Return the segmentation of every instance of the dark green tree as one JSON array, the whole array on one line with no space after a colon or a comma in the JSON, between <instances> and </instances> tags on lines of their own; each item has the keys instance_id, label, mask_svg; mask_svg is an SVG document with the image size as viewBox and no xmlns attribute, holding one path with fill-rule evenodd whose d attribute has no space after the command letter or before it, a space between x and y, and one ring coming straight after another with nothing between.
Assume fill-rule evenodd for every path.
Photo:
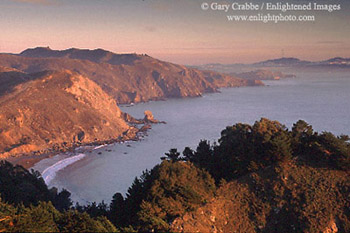
<instances>
[{"instance_id":1,"label":"dark green tree","mask_svg":"<svg viewBox=\"0 0 350 233\"><path fill-rule=\"evenodd\" d=\"M112 223L113 223L117 226L123 226L124 223L127 222L126 215L125 210L126 212L125 206L125 202L124 198L121 193L115 193L113 197L110 206L109 219L110 219Z\"/></svg>"},{"instance_id":2,"label":"dark green tree","mask_svg":"<svg viewBox=\"0 0 350 233\"><path fill-rule=\"evenodd\" d=\"M193 161L194 157L194 151L189 147L185 147L184 151L183 152L183 156L185 161Z\"/></svg>"},{"instance_id":3,"label":"dark green tree","mask_svg":"<svg viewBox=\"0 0 350 233\"><path fill-rule=\"evenodd\" d=\"M165 153L166 157L161 157L162 160L167 160L173 162L179 161L180 159L180 154L177 150L176 148L173 148L168 151L170 152Z\"/></svg>"}]
</instances>

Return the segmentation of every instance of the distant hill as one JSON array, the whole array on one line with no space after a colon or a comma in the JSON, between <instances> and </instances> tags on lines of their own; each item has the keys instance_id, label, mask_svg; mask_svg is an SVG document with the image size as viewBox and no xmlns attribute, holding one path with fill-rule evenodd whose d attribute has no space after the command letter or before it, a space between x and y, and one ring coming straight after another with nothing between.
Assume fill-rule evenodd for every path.
<instances>
[{"instance_id":1,"label":"distant hill","mask_svg":"<svg viewBox=\"0 0 350 233\"><path fill-rule=\"evenodd\" d=\"M128 65L132 65L136 60L140 60L148 57L143 55L131 54L117 54L101 49L90 50L86 49L79 49L73 48L65 50L52 50L48 47L36 47L38 48L28 49L23 51L18 55L25 57L33 57L40 58L38 57L46 58L51 57L76 59L87 60L98 63L106 63L114 65L122 65L120 64Z\"/></svg>"},{"instance_id":2,"label":"distant hill","mask_svg":"<svg viewBox=\"0 0 350 233\"><path fill-rule=\"evenodd\" d=\"M58 150L70 147L75 144L116 139L132 129L123 119L122 114L115 101L107 94L95 83L89 79L75 72L67 71L46 71L38 73L30 74L12 71L4 72L0 73L0 158L21 154L35 152L43 152L53 150Z\"/></svg>"},{"instance_id":3,"label":"distant hill","mask_svg":"<svg viewBox=\"0 0 350 233\"><path fill-rule=\"evenodd\" d=\"M262 69L258 69L258 70L247 72L240 73L234 74L237 76L241 78L247 79L264 80L278 80L282 78L293 78L297 76L290 74L285 74L279 71L274 71Z\"/></svg>"},{"instance_id":4,"label":"distant hill","mask_svg":"<svg viewBox=\"0 0 350 233\"><path fill-rule=\"evenodd\" d=\"M319 62L321 66L322 65L335 66L345 67L349 67L350 65L350 58L346 58L336 57L325 61Z\"/></svg>"},{"instance_id":5,"label":"distant hill","mask_svg":"<svg viewBox=\"0 0 350 233\"><path fill-rule=\"evenodd\" d=\"M284 58L273 59L255 63L249 64L222 64L218 63L201 65L192 67L203 70L211 70L219 72L228 73L242 73L255 71L258 69L270 69L272 70L294 72L299 70L314 71L322 71L326 70L333 71L342 71L350 69L350 58L344 58L338 57L323 61L312 62L310 61L301 60L297 58L289 57L290 58L282 57Z\"/></svg>"},{"instance_id":6,"label":"distant hill","mask_svg":"<svg viewBox=\"0 0 350 233\"><path fill-rule=\"evenodd\" d=\"M77 72L96 82L101 88L115 99L120 104L140 102L170 98L189 97L201 96L203 93L212 92L216 92L219 87L232 87L252 85L262 85L262 83L249 80L245 80L229 75L211 71L201 71L183 66L161 61L145 55L129 54L115 54L101 49L93 50L88 50L70 49L61 51L53 50L46 48L35 48L33 49L28 49L17 55L0 54L0 65L17 69L27 73L39 72L45 70L69 70Z\"/></svg>"},{"instance_id":7,"label":"distant hill","mask_svg":"<svg viewBox=\"0 0 350 233\"><path fill-rule=\"evenodd\" d=\"M254 66L276 67L280 66L285 67L310 67L308 68L315 67L320 67L324 66L331 67L339 67L337 68L344 67L350 67L350 58L345 58L337 57L324 61L314 62L302 60L295 58L282 58L264 61L262 62L251 64Z\"/></svg>"},{"instance_id":8,"label":"distant hill","mask_svg":"<svg viewBox=\"0 0 350 233\"><path fill-rule=\"evenodd\" d=\"M287 58L283 57L283 58L268 60L257 63L251 64L254 66L302 66L307 65L312 63L313 62L305 61L301 60L297 58L293 58L291 57Z\"/></svg>"}]
</instances>

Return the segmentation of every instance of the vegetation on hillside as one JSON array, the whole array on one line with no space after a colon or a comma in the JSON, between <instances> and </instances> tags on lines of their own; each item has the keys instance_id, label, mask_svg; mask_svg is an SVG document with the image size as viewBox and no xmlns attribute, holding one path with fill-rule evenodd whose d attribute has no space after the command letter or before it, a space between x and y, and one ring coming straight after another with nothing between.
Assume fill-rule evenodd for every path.
<instances>
[{"instance_id":1,"label":"vegetation on hillside","mask_svg":"<svg viewBox=\"0 0 350 233\"><path fill-rule=\"evenodd\" d=\"M218 142L213 144L203 139L195 150L186 147L181 155L176 149L172 149L162 157L162 163L135 179L124 198L119 192L115 194L111 203L92 203L88 205L71 207L68 191L57 193L54 189L48 190L38 172L29 172L22 168L3 162L0 167L0 191L2 198L0 202L0 230L13 231L114 231L118 229L122 231L202 231L215 230L245 232L320 232L330 229L335 229L339 232L350 232L350 148L349 137L343 135L338 137L328 132L316 133L305 121L297 121L290 130L278 122L263 118L252 125L239 123L224 129Z\"/></svg>"}]
</instances>

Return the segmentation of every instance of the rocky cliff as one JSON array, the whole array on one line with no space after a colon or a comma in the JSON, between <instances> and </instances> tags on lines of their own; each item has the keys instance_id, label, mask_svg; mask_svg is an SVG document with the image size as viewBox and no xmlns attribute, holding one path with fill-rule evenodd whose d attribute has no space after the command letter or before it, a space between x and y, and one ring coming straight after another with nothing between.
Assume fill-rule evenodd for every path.
<instances>
[{"instance_id":1,"label":"rocky cliff","mask_svg":"<svg viewBox=\"0 0 350 233\"><path fill-rule=\"evenodd\" d=\"M40 152L54 150L59 150L63 148L82 143L115 139L132 130L129 126L123 119L121 111L117 106L115 100L108 95L94 82L80 74L68 70L64 71L48 71L32 74L26 74L21 72L11 71L7 68L7 72L0 73L0 157L4 157L33 152Z\"/></svg>"},{"instance_id":2,"label":"rocky cliff","mask_svg":"<svg viewBox=\"0 0 350 233\"><path fill-rule=\"evenodd\" d=\"M41 153L52 150L63 150L77 144L115 139L125 134L131 135L136 130L124 122L132 117L121 112L115 103L122 104L140 102L170 98L191 97L199 96L207 92L215 92L222 87L235 87L251 85L263 85L260 81L243 79L210 71L201 71L183 66L161 61L145 55L129 54L116 54L101 49L89 50L70 49L61 51L53 50L46 48L27 49L19 54L0 54L0 157L29 153Z\"/></svg>"},{"instance_id":3,"label":"rocky cliff","mask_svg":"<svg viewBox=\"0 0 350 233\"><path fill-rule=\"evenodd\" d=\"M145 55L129 54L115 54L101 49L93 50L88 50L70 49L61 51L53 50L46 48L36 48L23 51L20 55L16 55L0 54L0 65L17 69L26 72L38 72L44 70L71 70L79 73L89 78L97 83L103 90L114 98L119 104L142 102L170 98L191 97L200 96L204 93L217 91L219 87L235 87L253 85L264 85L259 81L246 80L232 76L210 71L201 71L183 66L161 61Z\"/></svg>"}]
</instances>

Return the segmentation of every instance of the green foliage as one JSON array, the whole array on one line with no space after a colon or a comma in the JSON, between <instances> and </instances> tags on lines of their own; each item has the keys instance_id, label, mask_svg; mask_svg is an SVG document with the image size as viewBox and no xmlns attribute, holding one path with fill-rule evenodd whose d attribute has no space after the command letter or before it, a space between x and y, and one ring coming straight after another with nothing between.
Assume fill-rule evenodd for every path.
<instances>
[{"instance_id":1,"label":"green foliage","mask_svg":"<svg viewBox=\"0 0 350 233\"><path fill-rule=\"evenodd\" d=\"M233 179L253 171L259 170L277 162L289 160L292 156L291 140L291 136L286 127L277 122L262 118L252 126L239 123L222 131L219 141L219 145L212 146L206 141L201 141L198 146L191 161L198 166L208 170L218 182L223 178L229 180Z\"/></svg>"},{"instance_id":2,"label":"green foliage","mask_svg":"<svg viewBox=\"0 0 350 233\"><path fill-rule=\"evenodd\" d=\"M112 225L107 219L103 218L98 218L104 220L102 221L93 219L86 213L81 213L77 211L76 211L71 210L64 213L59 221L58 220L59 230L62 232L110 232L111 229L113 231L111 232L116 232L116 228L112 226Z\"/></svg>"},{"instance_id":3,"label":"green foliage","mask_svg":"<svg viewBox=\"0 0 350 233\"><path fill-rule=\"evenodd\" d=\"M330 167L336 169L346 170L350 170L350 148L349 137L346 135L342 135L338 137L329 132L324 132L320 134L316 133L313 133L312 128L304 122L298 121L294 126L292 130L293 138L293 147L297 155L307 163L314 166Z\"/></svg>"},{"instance_id":4,"label":"green foliage","mask_svg":"<svg viewBox=\"0 0 350 233\"><path fill-rule=\"evenodd\" d=\"M15 208L11 205L3 202L0 196L0 232L9 231L9 229L13 223L13 216L15 216L16 212L16 208Z\"/></svg>"},{"instance_id":5,"label":"green foliage","mask_svg":"<svg viewBox=\"0 0 350 233\"><path fill-rule=\"evenodd\" d=\"M113 197L110 206L110 210L108 214L109 218L113 224L114 224L117 226L121 226L126 222L127 222L126 216L127 216L126 212L125 203L124 199L121 193L115 193Z\"/></svg>"},{"instance_id":6,"label":"green foliage","mask_svg":"<svg viewBox=\"0 0 350 233\"><path fill-rule=\"evenodd\" d=\"M38 206L33 206L25 207L22 205L18 207L17 213L13 219L13 227L8 229L11 231L20 232L57 232L58 230L56 223L60 217L60 214L54 207L51 203L40 202Z\"/></svg>"},{"instance_id":7,"label":"green foliage","mask_svg":"<svg viewBox=\"0 0 350 233\"><path fill-rule=\"evenodd\" d=\"M10 204L5 203L0 200L0 230L3 230L7 232L81 232L118 232L115 227L106 217L100 216L94 219L90 217L87 213L81 213L77 211L70 210L63 213L59 212L50 202L39 202L37 206L31 205L28 208L23 205L19 205L16 207Z\"/></svg>"},{"instance_id":8,"label":"green foliage","mask_svg":"<svg viewBox=\"0 0 350 233\"><path fill-rule=\"evenodd\" d=\"M276 163L282 163L290 161L294 157L299 157L313 166L320 165L345 170L350 168L350 148L347 136L336 137L332 134L327 132L320 134L314 133L312 127L305 122L301 120L293 125L292 131L288 131L286 127L278 122L263 118L253 125L243 124L239 123L222 131L219 141L219 145L215 145L211 146L209 142L205 141L200 142L195 153L187 148L185 158L199 167L206 169L218 182L222 179L230 180L235 179L251 172L258 171Z\"/></svg>"},{"instance_id":9,"label":"green foliage","mask_svg":"<svg viewBox=\"0 0 350 233\"><path fill-rule=\"evenodd\" d=\"M0 230L11 232L53 232L60 231L83 232L113 232L117 231L113 224L103 216L107 216L107 205L103 203L96 205L96 203L82 207L81 210L86 212L82 213L71 210L67 212L63 212L71 207L72 203L70 199L70 193L66 190L62 190L59 194L56 188L48 189L39 173L34 171L30 172L21 166L15 166L5 161L0 161L0 192L3 200L0 199ZM97 218L94 220L90 215Z\"/></svg>"},{"instance_id":10,"label":"green foliage","mask_svg":"<svg viewBox=\"0 0 350 233\"><path fill-rule=\"evenodd\" d=\"M119 192L115 194L109 206L103 202L99 204L93 203L84 206L76 205L75 209L71 209L70 193L66 190L59 192L54 188L49 190L38 172L30 172L20 166L16 166L4 161L0 162L0 194L4 200L0 200L0 231L31 231L50 232L54 231L75 232L117 232L116 226L124 232L149 231L171 231L170 226L173 221L189 212L194 212L216 196L229 198L235 213L230 213L238 222L226 226L233 229L238 226L255 231L257 226L262 231L302 231L315 232L325 228L331 219L336 220L340 230L346 232L350 229L348 204L349 180L341 178L350 170L350 148L349 137L345 135L337 137L328 132L318 133L313 131L312 127L305 122L300 120L294 124L291 131L278 122L263 118L252 125L239 123L223 130L217 144L204 140L200 141L195 151L185 147L182 158L176 149L170 149L162 163L135 179L124 198ZM221 186L218 191L215 182ZM230 186L230 191L224 191Z\"/></svg>"},{"instance_id":11,"label":"green foliage","mask_svg":"<svg viewBox=\"0 0 350 233\"><path fill-rule=\"evenodd\" d=\"M47 186L41 176L39 172L33 170L30 172L26 169L21 166L15 166L10 163L6 161L0 161L0 193L3 200L11 204L24 204L25 206L36 205L41 201L50 201L60 210L64 210L69 209L72 203L70 199L70 194L67 190L63 190L58 194L56 188L49 190Z\"/></svg>"},{"instance_id":12,"label":"green foliage","mask_svg":"<svg viewBox=\"0 0 350 233\"><path fill-rule=\"evenodd\" d=\"M10 203L18 204L22 203L27 206L31 204L38 204L39 201L50 201L50 193L43 179L39 177L37 173L33 172L31 173L27 170L20 166L14 166L10 163L5 161L0 161L0 191L2 198L6 201Z\"/></svg>"},{"instance_id":13,"label":"green foliage","mask_svg":"<svg viewBox=\"0 0 350 233\"><path fill-rule=\"evenodd\" d=\"M109 211L107 204L102 201L101 203L97 204L96 202L90 203L84 206L79 205L79 203L76 204L75 209L80 212L82 213L85 212L89 214L90 216L95 218L101 216L107 216L108 214L108 209Z\"/></svg>"},{"instance_id":14,"label":"green foliage","mask_svg":"<svg viewBox=\"0 0 350 233\"><path fill-rule=\"evenodd\" d=\"M168 153L165 153L166 157L161 157L162 160L167 160L173 162L175 162L181 160L180 157L180 153L178 152L176 148L172 148L174 149L170 149Z\"/></svg>"},{"instance_id":15,"label":"green foliage","mask_svg":"<svg viewBox=\"0 0 350 233\"><path fill-rule=\"evenodd\" d=\"M194 152L191 148L187 147L186 146L183 152L183 160L188 161L190 161L194 159Z\"/></svg>"},{"instance_id":16,"label":"green foliage","mask_svg":"<svg viewBox=\"0 0 350 233\"><path fill-rule=\"evenodd\" d=\"M185 233L197 230L201 232L213 225L217 226L217 231L230 232L334 232L326 230L335 222L338 232L350 232L349 205L350 180L347 173L343 171L309 166L298 161L291 161L287 163L279 163L262 170L246 175L227 183L223 182L217 191L215 201L194 213L189 213L178 222L178 226L186 225L194 228L184 228ZM207 218L215 212L216 223L209 222ZM197 229L197 225L203 227ZM220 224L225 220L225 224Z\"/></svg>"},{"instance_id":17,"label":"green foliage","mask_svg":"<svg viewBox=\"0 0 350 233\"><path fill-rule=\"evenodd\" d=\"M208 173L196 167L192 164L187 162L183 162L163 161L161 164L156 166L150 171L145 172L139 179L137 177L129 189L126 200L123 202L119 195L114 195L113 204L119 203L120 207L124 205L124 213L128 221L124 222L125 226L130 225L137 225L141 231L152 231L150 230L166 231L169 227L169 223L179 216L183 215L185 212L194 210L208 201L212 197L215 190L215 185L214 181ZM118 208L111 207L111 211L114 209L118 211Z\"/></svg>"},{"instance_id":18,"label":"green foliage","mask_svg":"<svg viewBox=\"0 0 350 233\"><path fill-rule=\"evenodd\" d=\"M68 210L72 205L73 204L70 198L70 192L69 192L65 189L64 189L60 192L57 195L57 190L54 186L50 191L52 197L51 199L54 206L60 211Z\"/></svg>"}]
</instances>

